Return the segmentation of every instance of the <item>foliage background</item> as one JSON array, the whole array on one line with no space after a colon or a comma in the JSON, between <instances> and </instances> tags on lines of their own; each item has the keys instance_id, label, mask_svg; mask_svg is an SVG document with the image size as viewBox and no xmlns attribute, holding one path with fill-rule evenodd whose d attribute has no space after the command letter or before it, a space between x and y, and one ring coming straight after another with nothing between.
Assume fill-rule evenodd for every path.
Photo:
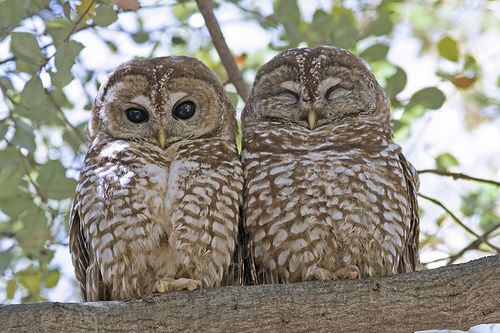
<instances>
[{"instance_id":1,"label":"foliage background","mask_svg":"<svg viewBox=\"0 0 500 333\"><path fill-rule=\"evenodd\" d=\"M498 252L500 245L500 191L498 186L500 158L500 74L498 36L500 29L500 4L493 1L372 1L220 0L215 3L215 14L247 82L251 84L257 67L282 49L327 44L348 48L366 59L391 99L395 136L417 169L431 171L421 175L421 193L436 200L438 204L421 197L422 259L427 268ZM114 67L130 58L183 54L197 57L214 70L223 83L228 79L194 1L140 1L142 8L137 10L134 0L80 0L0 0L0 180L0 302L77 301L78 295L67 247L68 235L68 210L86 149L85 130L92 102L99 86ZM437 171L462 173L493 180L489 182L460 180L436 174ZM225 87L239 113L244 105L229 82Z\"/></svg>"}]
</instances>

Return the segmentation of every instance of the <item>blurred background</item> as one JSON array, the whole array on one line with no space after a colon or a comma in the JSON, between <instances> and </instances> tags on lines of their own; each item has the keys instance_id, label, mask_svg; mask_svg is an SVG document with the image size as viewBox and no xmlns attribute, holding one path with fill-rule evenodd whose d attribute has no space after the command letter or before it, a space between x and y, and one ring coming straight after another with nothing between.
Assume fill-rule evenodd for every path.
<instances>
[{"instance_id":1,"label":"blurred background","mask_svg":"<svg viewBox=\"0 0 500 333\"><path fill-rule=\"evenodd\" d=\"M294 47L333 45L349 49L367 60L391 100L395 140L402 145L407 157L420 172L421 260L425 269L465 261L500 252L500 1L450 1L297 0L217 0L214 10L226 40L247 83L251 85L257 68L281 50ZM0 281L0 303L25 303L43 301L79 301L79 296L68 249L68 211L86 150L85 131L94 97L109 73L119 64L132 58L171 55L190 55L198 58L216 72L227 91L239 115L244 104L230 83L194 1L83 0L79 1L45 0L0 0Z\"/></svg>"}]
</instances>

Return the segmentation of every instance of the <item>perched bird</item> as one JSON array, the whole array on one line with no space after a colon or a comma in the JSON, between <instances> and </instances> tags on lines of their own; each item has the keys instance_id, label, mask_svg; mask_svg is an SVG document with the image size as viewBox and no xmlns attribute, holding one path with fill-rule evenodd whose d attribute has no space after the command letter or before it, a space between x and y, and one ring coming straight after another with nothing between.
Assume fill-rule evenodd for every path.
<instances>
[{"instance_id":1,"label":"perched bird","mask_svg":"<svg viewBox=\"0 0 500 333\"><path fill-rule=\"evenodd\" d=\"M326 47L293 49L280 53L258 70L253 87L242 116L243 138L242 160L245 178L243 216L251 264L251 278L256 283L279 283L386 275L415 270L418 264L418 248L419 222L417 200L418 180L414 169L403 155L400 147L392 141L388 99L364 60L341 48Z\"/></svg>"},{"instance_id":2,"label":"perched bird","mask_svg":"<svg viewBox=\"0 0 500 333\"><path fill-rule=\"evenodd\" d=\"M212 72L198 60L187 57L162 57L145 60L132 60L119 66L100 89L92 110L88 133L90 144L71 209L70 234L70 249L83 300L90 301L126 299L156 292L185 289L193 290L200 286L220 286L233 278L229 269L236 243L243 184L241 165L235 143L236 123L233 108L220 83Z\"/></svg>"}]
</instances>

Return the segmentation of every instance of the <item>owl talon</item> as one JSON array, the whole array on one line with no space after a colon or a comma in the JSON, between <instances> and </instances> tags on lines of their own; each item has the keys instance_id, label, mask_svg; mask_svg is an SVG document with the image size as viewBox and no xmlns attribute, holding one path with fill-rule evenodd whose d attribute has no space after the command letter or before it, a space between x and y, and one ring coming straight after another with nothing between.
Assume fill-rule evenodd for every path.
<instances>
[{"instance_id":1,"label":"owl talon","mask_svg":"<svg viewBox=\"0 0 500 333\"><path fill-rule=\"evenodd\" d=\"M360 279L361 275L359 268L355 265L346 265L346 266L339 269L334 272L333 275L338 279Z\"/></svg>"},{"instance_id":2,"label":"owl talon","mask_svg":"<svg viewBox=\"0 0 500 333\"><path fill-rule=\"evenodd\" d=\"M196 289L201 285L201 281L191 279L183 278L177 279L165 278L155 282L154 291L159 293L163 293L171 291L176 291L185 290L192 291Z\"/></svg>"}]
</instances>

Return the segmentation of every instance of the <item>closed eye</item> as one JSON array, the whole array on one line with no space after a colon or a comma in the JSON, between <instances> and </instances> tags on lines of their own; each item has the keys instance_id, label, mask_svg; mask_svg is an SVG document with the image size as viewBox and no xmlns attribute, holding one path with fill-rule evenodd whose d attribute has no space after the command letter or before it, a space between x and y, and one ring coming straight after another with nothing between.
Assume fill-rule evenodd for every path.
<instances>
[{"instance_id":1,"label":"closed eye","mask_svg":"<svg viewBox=\"0 0 500 333\"><path fill-rule=\"evenodd\" d=\"M325 95L326 99L330 100L335 97L342 95L344 95L349 92L348 91L347 89L339 84L337 84L332 86L326 91Z\"/></svg>"},{"instance_id":2,"label":"closed eye","mask_svg":"<svg viewBox=\"0 0 500 333\"><path fill-rule=\"evenodd\" d=\"M280 96L284 97L288 99L293 99L295 103L299 101L300 96L295 92L288 89L284 89L278 93L278 96Z\"/></svg>"}]
</instances>

